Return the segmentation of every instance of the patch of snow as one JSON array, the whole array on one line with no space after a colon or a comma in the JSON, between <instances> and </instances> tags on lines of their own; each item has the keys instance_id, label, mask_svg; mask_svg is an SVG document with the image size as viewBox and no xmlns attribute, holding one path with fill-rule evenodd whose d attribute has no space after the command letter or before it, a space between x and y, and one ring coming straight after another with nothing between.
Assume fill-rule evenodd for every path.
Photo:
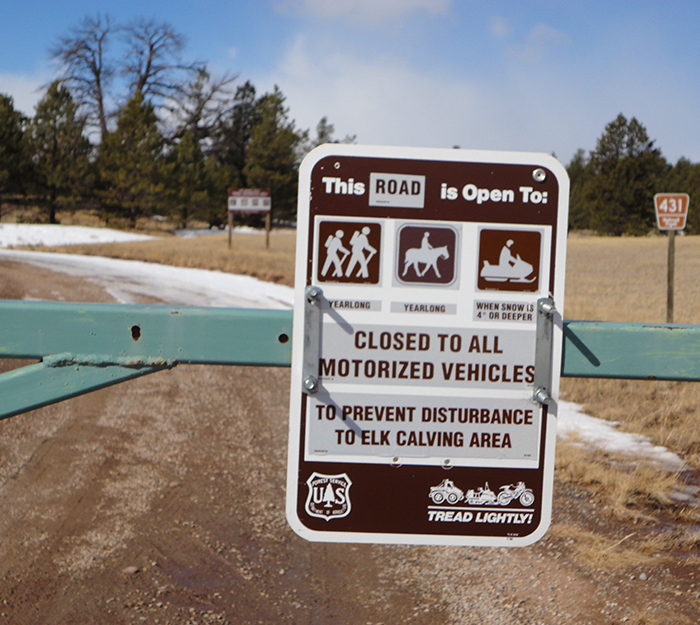
<instances>
[{"instance_id":1,"label":"patch of snow","mask_svg":"<svg viewBox=\"0 0 700 625\"><path fill-rule=\"evenodd\" d=\"M81 277L104 288L119 303L137 303L137 296L154 297L166 304L181 305L289 309L293 304L293 288L262 281L252 277L200 269L175 267L147 262L55 253L12 250L0 250L0 259L24 262L41 268Z\"/></svg>"},{"instance_id":2,"label":"patch of snow","mask_svg":"<svg viewBox=\"0 0 700 625\"><path fill-rule=\"evenodd\" d=\"M619 423L606 421L592 417L583 413L580 405L571 402L559 401L559 414L557 422L557 436L562 439L573 437L584 443L612 452L620 452L645 457L656 461L667 470L674 471L682 470L683 462L679 456L662 446L656 446L651 443L648 437L642 435L619 431Z\"/></svg>"},{"instance_id":3,"label":"patch of snow","mask_svg":"<svg viewBox=\"0 0 700 625\"><path fill-rule=\"evenodd\" d=\"M141 241L151 240L155 237L105 228L96 228L81 226L73 226L34 224L12 224L2 223L0 227L0 248L6 248L16 246L37 246L41 245L50 247L65 245Z\"/></svg>"}]
</instances>

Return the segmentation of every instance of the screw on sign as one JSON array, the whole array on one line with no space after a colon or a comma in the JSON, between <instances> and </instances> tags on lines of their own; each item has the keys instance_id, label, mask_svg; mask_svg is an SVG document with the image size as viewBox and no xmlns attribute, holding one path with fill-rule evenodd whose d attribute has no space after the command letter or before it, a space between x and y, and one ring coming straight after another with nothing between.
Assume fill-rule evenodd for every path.
<instances>
[{"instance_id":1,"label":"screw on sign","mask_svg":"<svg viewBox=\"0 0 700 625\"><path fill-rule=\"evenodd\" d=\"M659 193L654 196L657 224L659 230L683 230L686 224L689 205L689 198L688 194L682 193Z\"/></svg>"}]
</instances>

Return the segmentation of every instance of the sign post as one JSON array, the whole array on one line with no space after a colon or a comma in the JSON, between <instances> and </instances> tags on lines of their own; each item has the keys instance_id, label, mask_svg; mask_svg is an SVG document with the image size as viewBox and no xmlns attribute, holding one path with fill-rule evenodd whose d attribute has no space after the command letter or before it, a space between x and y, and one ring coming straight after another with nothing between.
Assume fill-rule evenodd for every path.
<instances>
[{"instance_id":1,"label":"sign post","mask_svg":"<svg viewBox=\"0 0 700 625\"><path fill-rule=\"evenodd\" d=\"M235 214L253 214L266 213L266 249L269 249L270 221L271 199L269 190L255 189L229 189L228 196L228 247L231 248L232 240L233 219Z\"/></svg>"},{"instance_id":2,"label":"sign post","mask_svg":"<svg viewBox=\"0 0 700 625\"><path fill-rule=\"evenodd\" d=\"M326 145L311 152L300 167L287 510L288 522L299 535L313 541L512 546L530 544L543 535L550 523L555 435L562 339L562 320L569 184L566 172L556 159L543 154L368 147L352 145Z\"/></svg>"},{"instance_id":3,"label":"sign post","mask_svg":"<svg viewBox=\"0 0 700 625\"><path fill-rule=\"evenodd\" d=\"M689 195L684 193L658 193L654 197L657 225L659 229L668 231L667 282L667 310L666 323L673 323L674 313L674 287L675 265L675 234L677 230L683 230L686 224L689 205Z\"/></svg>"}]
</instances>

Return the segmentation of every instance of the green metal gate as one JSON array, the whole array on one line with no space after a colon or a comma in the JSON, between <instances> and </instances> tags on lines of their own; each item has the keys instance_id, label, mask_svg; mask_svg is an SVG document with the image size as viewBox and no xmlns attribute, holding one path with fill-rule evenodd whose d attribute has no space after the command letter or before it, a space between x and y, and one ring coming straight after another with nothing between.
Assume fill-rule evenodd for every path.
<instances>
[{"instance_id":1,"label":"green metal gate","mask_svg":"<svg viewBox=\"0 0 700 625\"><path fill-rule=\"evenodd\" d=\"M276 366L289 367L291 362L292 311L250 309L12 301L0 301L0 358L32 359L40 361L0 375L0 419L8 417L181 364ZM561 375L568 377L645 379L700 381L700 326L612 322L564 321L564 342Z\"/></svg>"}]
</instances>

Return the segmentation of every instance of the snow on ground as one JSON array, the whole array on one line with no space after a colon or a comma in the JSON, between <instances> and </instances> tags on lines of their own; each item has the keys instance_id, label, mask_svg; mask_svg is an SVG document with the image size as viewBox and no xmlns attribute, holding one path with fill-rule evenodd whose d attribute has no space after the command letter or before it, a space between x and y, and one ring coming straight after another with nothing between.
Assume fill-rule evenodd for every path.
<instances>
[{"instance_id":1,"label":"snow on ground","mask_svg":"<svg viewBox=\"0 0 700 625\"><path fill-rule=\"evenodd\" d=\"M208 229L184 229L176 230L175 235L185 238L222 234L228 232L228 230L210 228ZM254 228L246 226L233 227L233 232L237 234L253 234L260 235L265 234L265 231L259 228Z\"/></svg>"},{"instance_id":2,"label":"snow on ground","mask_svg":"<svg viewBox=\"0 0 700 625\"><path fill-rule=\"evenodd\" d=\"M2 223L0 227L0 248L5 248L13 246L58 246L63 245L140 241L151 240L152 236L131 233L105 228L95 228L80 226L72 226L33 224L8 224Z\"/></svg>"},{"instance_id":3,"label":"snow on ground","mask_svg":"<svg viewBox=\"0 0 700 625\"><path fill-rule=\"evenodd\" d=\"M288 287L265 282L249 277L208 270L174 267L146 262L111 259L101 257L46 253L0 249L0 260L17 261L83 278L102 287L120 303L134 303L139 295L155 297L167 304L180 305L268 308L291 308L293 304L293 290ZM562 438L574 436L578 442L592 445L612 451L628 453L652 458L670 470L679 470L683 464L680 458L663 447L655 446L644 436L619 431L614 423L594 418L581 412L581 406L570 402L560 401L557 434ZM0 224L0 247L20 245L60 245L148 239L148 237L111 230L69 226L39 226ZM27 243L31 233L34 243Z\"/></svg>"},{"instance_id":4,"label":"snow on ground","mask_svg":"<svg viewBox=\"0 0 700 625\"><path fill-rule=\"evenodd\" d=\"M647 437L637 434L618 431L619 423L602 420L584 414L580 405L570 402L560 401L557 428L557 437L564 439L571 437L575 441L607 450L611 452L620 452L653 459L669 471L678 471L682 469L683 463L679 456L662 446L654 446Z\"/></svg>"},{"instance_id":5,"label":"snow on ground","mask_svg":"<svg viewBox=\"0 0 700 625\"><path fill-rule=\"evenodd\" d=\"M293 288L262 281L251 277L200 269L175 267L147 262L78 255L11 250L0 250L0 259L24 262L35 266L83 278L102 287L119 303L137 303L137 296L155 297L166 304L225 307L276 308L291 308L293 304Z\"/></svg>"}]
</instances>

